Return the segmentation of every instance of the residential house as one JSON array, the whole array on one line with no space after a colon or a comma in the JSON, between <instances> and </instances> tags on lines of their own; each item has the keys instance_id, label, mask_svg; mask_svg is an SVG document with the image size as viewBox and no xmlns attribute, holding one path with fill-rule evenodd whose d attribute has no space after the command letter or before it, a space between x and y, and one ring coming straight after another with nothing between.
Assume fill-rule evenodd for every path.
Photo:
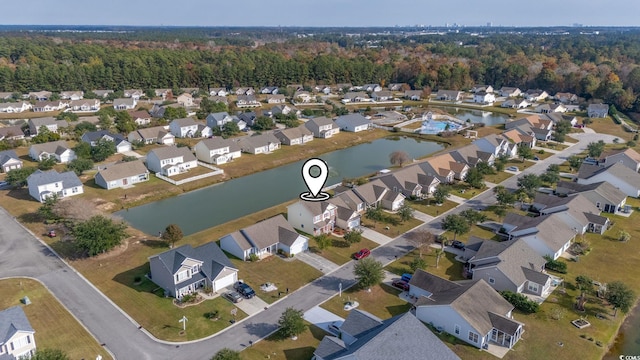
<instances>
[{"instance_id":1,"label":"residential house","mask_svg":"<svg viewBox=\"0 0 640 360\"><path fill-rule=\"evenodd\" d=\"M212 87L214 88L210 88L209 91L210 96L225 97L228 95L226 88L222 87Z\"/></svg>"},{"instance_id":2,"label":"residential house","mask_svg":"<svg viewBox=\"0 0 640 360\"><path fill-rule=\"evenodd\" d=\"M422 99L423 91L421 90L406 90L404 93L403 97L408 100L417 101L423 100Z\"/></svg>"},{"instance_id":3,"label":"residential house","mask_svg":"<svg viewBox=\"0 0 640 360\"><path fill-rule=\"evenodd\" d=\"M615 163L606 167L600 167L600 166L583 163L578 172L577 182L580 184L591 184L606 181L627 195L636 198L640 196L640 174L624 165L623 163Z\"/></svg>"},{"instance_id":4,"label":"residential house","mask_svg":"<svg viewBox=\"0 0 640 360\"><path fill-rule=\"evenodd\" d=\"M5 172L5 173L16 169L21 169L23 166L23 162L18 156L14 150L6 150L4 151L0 151L0 171Z\"/></svg>"},{"instance_id":5,"label":"residential house","mask_svg":"<svg viewBox=\"0 0 640 360\"><path fill-rule=\"evenodd\" d=\"M30 92L28 93L26 98L35 99L33 100L40 101L44 101L48 100L51 96L53 92L47 91L41 91L37 92Z\"/></svg>"},{"instance_id":6,"label":"residential house","mask_svg":"<svg viewBox=\"0 0 640 360\"><path fill-rule=\"evenodd\" d=\"M487 348L490 343L511 349L521 337L524 330L524 324L513 319L512 314L514 307L489 285L483 280L474 281L462 284L456 283L437 277L422 270L417 270L410 281L410 289L419 288L430 295L420 297L415 304L415 309L416 318L461 340L480 349Z\"/></svg>"},{"instance_id":7,"label":"residential house","mask_svg":"<svg viewBox=\"0 0 640 360\"><path fill-rule=\"evenodd\" d=\"M310 103L314 101L316 99L307 91L296 91L293 96L294 101L298 103Z\"/></svg>"},{"instance_id":8,"label":"residential house","mask_svg":"<svg viewBox=\"0 0 640 360\"><path fill-rule=\"evenodd\" d=\"M389 101L394 99L393 97L393 93L390 91L380 91L376 92L372 92L371 97L374 101L379 102Z\"/></svg>"},{"instance_id":9,"label":"residential house","mask_svg":"<svg viewBox=\"0 0 640 360\"><path fill-rule=\"evenodd\" d=\"M559 92L555 94L553 98L557 101L563 104L571 104L576 103L578 99L577 95L572 93L567 93Z\"/></svg>"},{"instance_id":10,"label":"residential house","mask_svg":"<svg viewBox=\"0 0 640 360\"><path fill-rule=\"evenodd\" d=\"M486 92L480 91L475 93L473 97L473 101L474 103L487 104L492 104L494 103L496 99L494 94L490 92Z\"/></svg>"},{"instance_id":11,"label":"residential house","mask_svg":"<svg viewBox=\"0 0 640 360\"><path fill-rule=\"evenodd\" d=\"M270 153L280 148L281 143L279 139L272 134L274 133L269 132L258 135L240 137L237 141L237 143L240 147L242 151L247 153L254 154L263 154Z\"/></svg>"},{"instance_id":12,"label":"residential house","mask_svg":"<svg viewBox=\"0 0 640 360\"><path fill-rule=\"evenodd\" d=\"M369 313L356 309L351 311L340 328L339 337L326 335L314 351L314 360L376 360L399 359L446 360L459 360L458 356L451 350L432 332L409 311L386 320L382 320Z\"/></svg>"},{"instance_id":13,"label":"residential house","mask_svg":"<svg viewBox=\"0 0 640 360\"><path fill-rule=\"evenodd\" d=\"M238 144L231 140L217 137L215 138L205 139L196 144L194 148L197 159L206 163L220 165L232 161L232 160L241 156L241 150Z\"/></svg>"},{"instance_id":14,"label":"residential house","mask_svg":"<svg viewBox=\"0 0 640 360\"><path fill-rule=\"evenodd\" d=\"M521 146L526 146L532 148L536 145L537 140L533 132L526 132L519 128L508 130L502 133L501 135L513 143L516 147Z\"/></svg>"},{"instance_id":15,"label":"residential house","mask_svg":"<svg viewBox=\"0 0 640 360\"><path fill-rule=\"evenodd\" d=\"M535 136L536 139L542 141L548 141L552 135L553 122L547 119L543 119L537 115L531 115L526 117L511 121L505 123L505 130L517 129L524 134Z\"/></svg>"},{"instance_id":16,"label":"residential house","mask_svg":"<svg viewBox=\"0 0 640 360\"><path fill-rule=\"evenodd\" d=\"M578 229L575 229L568 225L560 214L554 214L532 217L521 215L514 213L507 213L504 219L501 231L510 237L508 239L522 239L541 256L549 256L554 260L561 256L568 249L578 233Z\"/></svg>"},{"instance_id":17,"label":"residential house","mask_svg":"<svg viewBox=\"0 0 640 360\"><path fill-rule=\"evenodd\" d=\"M308 249L308 240L305 236L299 235L281 214L224 236L220 240L220 247L225 251L233 255L242 260L248 260L252 255L261 258L281 251L290 256L295 255Z\"/></svg>"},{"instance_id":18,"label":"residential house","mask_svg":"<svg viewBox=\"0 0 640 360\"><path fill-rule=\"evenodd\" d=\"M317 85L312 89L317 93L324 93L322 94L327 95L331 94L331 87L326 85Z\"/></svg>"},{"instance_id":19,"label":"residential house","mask_svg":"<svg viewBox=\"0 0 640 360\"><path fill-rule=\"evenodd\" d=\"M258 101L254 95L238 95L236 105L239 107L256 107L260 106L260 102Z\"/></svg>"},{"instance_id":20,"label":"residential house","mask_svg":"<svg viewBox=\"0 0 640 360\"><path fill-rule=\"evenodd\" d=\"M244 112L237 115L238 122L241 121L245 122L245 126L252 127L253 127L257 118L257 116L256 112L252 111L250 112ZM236 121L235 120L232 116L232 121Z\"/></svg>"},{"instance_id":21,"label":"residential house","mask_svg":"<svg viewBox=\"0 0 640 360\"><path fill-rule=\"evenodd\" d=\"M281 104L285 103L286 99L284 95L280 94L275 94L277 95L267 95L266 98L266 102L269 104Z\"/></svg>"},{"instance_id":22,"label":"residential house","mask_svg":"<svg viewBox=\"0 0 640 360\"><path fill-rule=\"evenodd\" d=\"M125 98L131 98L136 100L136 101L145 96L145 93L140 89L125 89L123 93Z\"/></svg>"},{"instance_id":23,"label":"residential house","mask_svg":"<svg viewBox=\"0 0 640 360\"><path fill-rule=\"evenodd\" d=\"M67 107L68 103L67 102L59 101L39 101L34 105L32 107L32 111L35 112L45 112L58 111L63 109Z\"/></svg>"},{"instance_id":24,"label":"residential house","mask_svg":"<svg viewBox=\"0 0 640 360\"><path fill-rule=\"evenodd\" d=\"M587 198L579 194L568 197L560 197L541 193L537 193L530 209L542 215L557 214L564 220L565 224L576 230L578 234L583 234L588 231L603 234L610 224L608 218L600 216L601 210Z\"/></svg>"},{"instance_id":25,"label":"residential house","mask_svg":"<svg viewBox=\"0 0 640 360\"><path fill-rule=\"evenodd\" d=\"M280 130L275 130L274 135L282 144L289 145L302 145L314 139L313 133L309 130L303 125L293 128L288 128Z\"/></svg>"},{"instance_id":26,"label":"residential house","mask_svg":"<svg viewBox=\"0 0 640 360\"><path fill-rule=\"evenodd\" d=\"M93 147L97 145L99 141L113 141L115 145L116 153L124 153L132 151L132 144L125 139L122 135L118 134L114 134L107 130L100 130L98 131L88 132L84 133L81 137L81 141L88 143Z\"/></svg>"},{"instance_id":27,"label":"residential house","mask_svg":"<svg viewBox=\"0 0 640 360\"><path fill-rule=\"evenodd\" d=\"M528 89L524 94L525 99L526 99L531 102L537 102L542 101L549 97L549 95L546 91L538 89Z\"/></svg>"},{"instance_id":28,"label":"residential house","mask_svg":"<svg viewBox=\"0 0 640 360\"><path fill-rule=\"evenodd\" d=\"M291 114L295 114L297 118L301 115L301 111L296 108L295 107L284 104L280 105L277 105L271 108L269 112L274 116L280 114L287 115Z\"/></svg>"},{"instance_id":29,"label":"residential house","mask_svg":"<svg viewBox=\"0 0 640 360\"><path fill-rule=\"evenodd\" d=\"M165 176L172 176L189 171L189 170L197 167L197 160L188 147L183 147L169 146L151 150L147 155L146 164L149 170Z\"/></svg>"},{"instance_id":30,"label":"residential house","mask_svg":"<svg viewBox=\"0 0 640 360\"><path fill-rule=\"evenodd\" d=\"M410 87L408 84L404 83L390 83L387 87L390 91L397 92L401 92L406 90L404 89L410 89Z\"/></svg>"},{"instance_id":31,"label":"residential house","mask_svg":"<svg viewBox=\"0 0 640 360\"><path fill-rule=\"evenodd\" d=\"M315 236L322 234L332 234L336 223L336 219L337 206L327 201L314 202L306 201L299 201L295 203L287 206L287 218L290 225L301 231Z\"/></svg>"},{"instance_id":32,"label":"residential house","mask_svg":"<svg viewBox=\"0 0 640 360\"><path fill-rule=\"evenodd\" d=\"M275 86L267 86L260 89L260 91L261 94L269 94L274 95L278 94L279 90L279 88Z\"/></svg>"},{"instance_id":33,"label":"residential house","mask_svg":"<svg viewBox=\"0 0 640 360\"><path fill-rule=\"evenodd\" d=\"M428 158L426 161L417 164L427 175L435 177L442 183L448 184L454 182L454 180L464 180L469 169L468 165L462 162L458 162L450 153L446 153L439 155Z\"/></svg>"},{"instance_id":34,"label":"residential house","mask_svg":"<svg viewBox=\"0 0 640 360\"><path fill-rule=\"evenodd\" d=\"M351 188L344 191L340 191L336 189L336 194L331 198L328 201L336 206L336 226L346 230L358 229L360 226L361 214L366 210L366 204Z\"/></svg>"},{"instance_id":35,"label":"residential house","mask_svg":"<svg viewBox=\"0 0 640 360\"><path fill-rule=\"evenodd\" d=\"M215 113L210 113L206 118L206 125L212 128L218 127L222 128L225 124L233 121L233 118L226 112L219 112Z\"/></svg>"},{"instance_id":36,"label":"residential house","mask_svg":"<svg viewBox=\"0 0 640 360\"><path fill-rule=\"evenodd\" d=\"M359 114L349 114L347 115L343 115L336 118L335 123L341 130L351 132L357 132L372 129L372 124L370 120Z\"/></svg>"},{"instance_id":37,"label":"residential house","mask_svg":"<svg viewBox=\"0 0 640 360\"><path fill-rule=\"evenodd\" d=\"M21 306L14 306L7 309L0 311L0 359L6 360L25 359L31 358L35 353L36 349L35 332Z\"/></svg>"},{"instance_id":38,"label":"residential house","mask_svg":"<svg viewBox=\"0 0 640 360\"><path fill-rule=\"evenodd\" d=\"M562 104L541 104L535 107L535 111L538 113L548 114L553 113L562 113L567 112L567 108Z\"/></svg>"},{"instance_id":39,"label":"residential house","mask_svg":"<svg viewBox=\"0 0 640 360\"><path fill-rule=\"evenodd\" d=\"M198 121L197 126L196 135L199 137L208 138L213 136L213 129L212 129L208 126L199 122ZM239 129L241 130L245 127L241 128Z\"/></svg>"},{"instance_id":40,"label":"residential house","mask_svg":"<svg viewBox=\"0 0 640 360\"><path fill-rule=\"evenodd\" d=\"M208 99L213 102L220 103L227 105L229 104L228 99L227 97L219 96L212 96L208 97Z\"/></svg>"},{"instance_id":41,"label":"residential house","mask_svg":"<svg viewBox=\"0 0 640 360\"><path fill-rule=\"evenodd\" d=\"M324 117L318 117L307 120L304 125L308 129L313 132L314 136L320 138L329 138L338 133L339 133L340 129L331 119Z\"/></svg>"},{"instance_id":42,"label":"residential house","mask_svg":"<svg viewBox=\"0 0 640 360\"><path fill-rule=\"evenodd\" d=\"M350 91L355 90L354 86L350 83L337 83L334 88L336 92L346 92Z\"/></svg>"},{"instance_id":43,"label":"residential house","mask_svg":"<svg viewBox=\"0 0 640 360\"><path fill-rule=\"evenodd\" d=\"M11 92L0 92L0 100L6 100L4 101L11 100L13 97L13 93Z\"/></svg>"},{"instance_id":44,"label":"residential house","mask_svg":"<svg viewBox=\"0 0 640 360\"><path fill-rule=\"evenodd\" d=\"M476 281L482 279L497 291L507 291L530 294L537 296L546 297L552 290L550 276L544 272L546 260L523 240L514 240L499 242L477 238L472 236L465 247L463 257L469 265L469 270L472 274L472 279Z\"/></svg>"},{"instance_id":45,"label":"residential house","mask_svg":"<svg viewBox=\"0 0 640 360\"><path fill-rule=\"evenodd\" d=\"M483 151L479 148L477 144L473 144L473 143L457 149L448 153L454 158L454 160L459 163L464 163L471 167L475 167L478 163L483 162L488 164L493 165L495 161L495 155L491 152L487 152Z\"/></svg>"},{"instance_id":46,"label":"residential house","mask_svg":"<svg viewBox=\"0 0 640 360\"><path fill-rule=\"evenodd\" d=\"M505 108L522 109L529 107L531 104L525 99L508 99L501 104L501 107Z\"/></svg>"},{"instance_id":47,"label":"residential house","mask_svg":"<svg viewBox=\"0 0 640 360\"><path fill-rule=\"evenodd\" d=\"M113 90L103 89L97 89L92 91L98 98L106 99L109 95L110 94L115 92Z\"/></svg>"},{"instance_id":48,"label":"residential house","mask_svg":"<svg viewBox=\"0 0 640 360\"><path fill-rule=\"evenodd\" d=\"M116 110L132 110L136 107L137 103L137 99L134 97L129 97L131 98L114 99L113 102L113 108Z\"/></svg>"},{"instance_id":49,"label":"residential house","mask_svg":"<svg viewBox=\"0 0 640 360\"><path fill-rule=\"evenodd\" d=\"M30 103L22 101L23 102L16 102L0 103L0 113L21 113L28 110L32 109L32 105Z\"/></svg>"},{"instance_id":50,"label":"residential house","mask_svg":"<svg viewBox=\"0 0 640 360\"><path fill-rule=\"evenodd\" d=\"M174 248L149 258L151 280L165 290L166 295L181 299L184 295L191 294L201 289L208 288L217 293L221 292L238 281L238 270L231 262L215 242L210 242L195 248L188 244Z\"/></svg>"},{"instance_id":51,"label":"residential house","mask_svg":"<svg viewBox=\"0 0 640 360\"><path fill-rule=\"evenodd\" d=\"M96 99L83 99L81 100L71 100L68 106L71 111L76 112L95 112L100 110L100 100Z\"/></svg>"},{"instance_id":52,"label":"residential house","mask_svg":"<svg viewBox=\"0 0 640 360\"><path fill-rule=\"evenodd\" d=\"M546 113L548 114L539 115L541 119L546 119L551 121L554 125L554 126L561 122L565 121L570 123L572 127L578 123L578 121L577 117L573 115L567 115L563 113Z\"/></svg>"},{"instance_id":53,"label":"residential house","mask_svg":"<svg viewBox=\"0 0 640 360\"><path fill-rule=\"evenodd\" d=\"M182 93L187 93L193 95L199 93L200 89L197 87L185 87L180 89Z\"/></svg>"},{"instance_id":54,"label":"residential house","mask_svg":"<svg viewBox=\"0 0 640 360\"><path fill-rule=\"evenodd\" d=\"M497 158L504 155L510 157L516 156L516 147L510 147L508 140L503 137L499 135L490 135L474 140L472 143L478 146L479 149L484 152L493 153L494 157Z\"/></svg>"},{"instance_id":55,"label":"residential house","mask_svg":"<svg viewBox=\"0 0 640 360\"><path fill-rule=\"evenodd\" d=\"M155 118L163 118L166 110L167 106L162 105L155 103L154 104L150 110L149 111L150 115Z\"/></svg>"},{"instance_id":56,"label":"residential house","mask_svg":"<svg viewBox=\"0 0 640 360\"><path fill-rule=\"evenodd\" d=\"M94 179L96 185L109 190L117 188L132 186L140 182L149 181L149 171L139 159L134 161L124 162L119 162L99 169Z\"/></svg>"},{"instance_id":57,"label":"residential house","mask_svg":"<svg viewBox=\"0 0 640 360\"><path fill-rule=\"evenodd\" d=\"M176 99L178 104L184 107L190 107L194 106L194 101L193 96L189 93L184 93L180 95Z\"/></svg>"},{"instance_id":58,"label":"residential house","mask_svg":"<svg viewBox=\"0 0 640 360\"><path fill-rule=\"evenodd\" d=\"M581 184L571 181L559 181L556 187L555 194L562 196L572 196L579 194L590 201L598 209L607 213L611 213L615 214L624 210L626 202L627 195L623 192L606 181L589 184Z\"/></svg>"},{"instance_id":59,"label":"residential house","mask_svg":"<svg viewBox=\"0 0 640 360\"><path fill-rule=\"evenodd\" d=\"M377 179L353 188L353 192L365 203L367 207L381 207L388 210L397 211L404 203L405 196L402 193L400 188L398 191L392 191L379 179Z\"/></svg>"},{"instance_id":60,"label":"residential house","mask_svg":"<svg viewBox=\"0 0 640 360\"><path fill-rule=\"evenodd\" d=\"M458 101L462 100L463 96L463 92L454 90L439 90L436 95L436 99L438 100L447 101Z\"/></svg>"},{"instance_id":61,"label":"residential house","mask_svg":"<svg viewBox=\"0 0 640 360\"><path fill-rule=\"evenodd\" d=\"M363 92L347 92L343 97L341 101L342 103L347 104L353 103L368 102L372 101L372 100L367 93Z\"/></svg>"},{"instance_id":62,"label":"residential house","mask_svg":"<svg viewBox=\"0 0 640 360\"><path fill-rule=\"evenodd\" d=\"M63 173L59 173L55 170L45 171L37 170L27 178L27 184L29 193L32 197L40 202L44 202L48 198L52 196L57 196L57 198L62 198L83 194L83 185L77 175L72 171L68 171Z\"/></svg>"},{"instance_id":63,"label":"residential house","mask_svg":"<svg viewBox=\"0 0 640 360\"><path fill-rule=\"evenodd\" d=\"M490 85L487 85L475 84L471 90L472 93L479 93L483 92L488 93L492 93L494 92L494 88Z\"/></svg>"},{"instance_id":64,"label":"residential house","mask_svg":"<svg viewBox=\"0 0 640 360\"><path fill-rule=\"evenodd\" d=\"M236 88L235 94L239 96L242 95L253 95L255 94L255 90L251 87L241 87L237 89Z\"/></svg>"},{"instance_id":65,"label":"residential house","mask_svg":"<svg viewBox=\"0 0 640 360\"><path fill-rule=\"evenodd\" d=\"M82 100L84 96L84 92L82 91L61 91L59 95L60 99L65 100L69 100L73 101Z\"/></svg>"},{"instance_id":66,"label":"residential house","mask_svg":"<svg viewBox=\"0 0 640 360\"><path fill-rule=\"evenodd\" d=\"M148 111L144 110L139 110L141 111L128 111L129 114L133 120L138 126L142 126L150 124L151 120L151 116Z\"/></svg>"},{"instance_id":67,"label":"residential house","mask_svg":"<svg viewBox=\"0 0 640 360\"><path fill-rule=\"evenodd\" d=\"M55 158L58 163L68 163L77 158L73 148L72 150L64 140L57 141L31 145L29 152L30 157L35 161L41 161L50 158Z\"/></svg>"},{"instance_id":68,"label":"residential house","mask_svg":"<svg viewBox=\"0 0 640 360\"><path fill-rule=\"evenodd\" d=\"M175 142L175 137L166 127L162 126L155 126L157 127L143 128L131 132L128 135L128 141L132 143L137 141L141 141L145 144L154 144L154 143L166 145L173 145Z\"/></svg>"},{"instance_id":69,"label":"residential house","mask_svg":"<svg viewBox=\"0 0 640 360\"><path fill-rule=\"evenodd\" d=\"M160 98L164 101L165 101L169 98L172 98L173 96L172 89L154 89L155 98L156 97Z\"/></svg>"},{"instance_id":70,"label":"residential house","mask_svg":"<svg viewBox=\"0 0 640 360\"><path fill-rule=\"evenodd\" d=\"M173 120L169 125L169 130L175 137L180 138L188 138L199 137L198 130L198 123L192 118L182 118Z\"/></svg>"},{"instance_id":71,"label":"residential house","mask_svg":"<svg viewBox=\"0 0 640 360\"><path fill-rule=\"evenodd\" d=\"M640 170L640 154L631 148L627 148L622 150L613 150L607 151L601 154L599 161L599 165L606 167L611 165L615 163L621 163L627 167L637 172Z\"/></svg>"},{"instance_id":72,"label":"residential house","mask_svg":"<svg viewBox=\"0 0 640 360\"><path fill-rule=\"evenodd\" d=\"M373 179L378 179L385 184L388 189L394 192L400 192L406 197L422 198L431 194L435 191L440 182L436 177L427 175L419 165L415 164L389 173L374 177Z\"/></svg>"},{"instance_id":73,"label":"residential house","mask_svg":"<svg viewBox=\"0 0 640 360\"><path fill-rule=\"evenodd\" d=\"M21 126L7 126L5 127L0 127L0 140L19 140L24 139L25 136Z\"/></svg>"},{"instance_id":74,"label":"residential house","mask_svg":"<svg viewBox=\"0 0 640 360\"><path fill-rule=\"evenodd\" d=\"M502 87L499 91L501 97L517 97L521 95L522 93L520 89L515 87Z\"/></svg>"},{"instance_id":75,"label":"residential house","mask_svg":"<svg viewBox=\"0 0 640 360\"><path fill-rule=\"evenodd\" d=\"M367 92L378 92L382 91L382 87L378 84L366 84L362 86L361 85L360 89Z\"/></svg>"},{"instance_id":76,"label":"residential house","mask_svg":"<svg viewBox=\"0 0 640 360\"><path fill-rule=\"evenodd\" d=\"M588 107L587 112L589 117L592 118L606 118L609 112L609 105L605 104L590 104Z\"/></svg>"}]
</instances>

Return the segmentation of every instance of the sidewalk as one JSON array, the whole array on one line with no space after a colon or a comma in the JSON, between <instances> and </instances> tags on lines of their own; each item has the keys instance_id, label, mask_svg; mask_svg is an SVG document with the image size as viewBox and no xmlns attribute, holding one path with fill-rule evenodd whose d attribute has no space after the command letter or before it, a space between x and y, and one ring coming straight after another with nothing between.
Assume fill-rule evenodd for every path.
<instances>
[{"instance_id":1,"label":"sidewalk","mask_svg":"<svg viewBox=\"0 0 640 360\"><path fill-rule=\"evenodd\" d=\"M295 258L315 268L325 274L332 272L340 267L340 266L328 260L321 256L316 254L309 251L305 251L297 254Z\"/></svg>"},{"instance_id":2,"label":"sidewalk","mask_svg":"<svg viewBox=\"0 0 640 360\"><path fill-rule=\"evenodd\" d=\"M414 210L413 213L414 218L426 223L432 221L435 217L421 212L416 210Z\"/></svg>"},{"instance_id":3,"label":"sidewalk","mask_svg":"<svg viewBox=\"0 0 640 360\"><path fill-rule=\"evenodd\" d=\"M362 236L381 245L385 245L393 240L393 239L385 235L375 231L368 228L363 228L364 230Z\"/></svg>"}]
</instances>

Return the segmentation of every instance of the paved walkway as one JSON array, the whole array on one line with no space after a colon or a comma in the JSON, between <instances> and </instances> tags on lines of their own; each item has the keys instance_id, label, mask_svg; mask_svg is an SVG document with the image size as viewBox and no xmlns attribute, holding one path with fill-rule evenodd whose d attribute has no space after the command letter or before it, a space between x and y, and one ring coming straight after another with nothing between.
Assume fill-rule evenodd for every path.
<instances>
[{"instance_id":1,"label":"paved walkway","mask_svg":"<svg viewBox=\"0 0 640 360\"><path fill-rule=\"evenodd\" d=\"M136 158L140 159L146 157L134 151L126 151L128 152L124 152L123 155L136 157Z\"/></svg>"},{"instance_id":2,"label":"paved walkway","mask_svg":"<svg viewBox=\"0 0 640 360\"><path fill-rule=\"evenodd\" d=\"M381 245L385 245L393 240L393 239L385 235L365 227L362 236Z\"/></svg>"},{"instance_id":3,"label":"paved walkway","mask_svg":"<svg viewBox=\"0 0 640 360\"><path fill-rule=\"evenodd\" d=\"M446 199L455 202L459 204L461 204L467 201L468 200L461 197L454 195L450 194L448 198Z\"/></svg>"},{"instance_id":4,"label":"paved walkway","mask_svg":"<svg viewBox=\"0 0 640 360\"><path fill-rule=\"evenodd\" d=\"M428 222L432 221L435 217L421 212L416 210L414 210L413 214L414 218L415 218L423 222Z\"/></svg>"},{"instance_id":5,"label":"paved walkway","mask_svg":"<svg viewBox=\"0 0 640 360\"><path fill-rule=\"evenodd\" d=\"M327 274L339 268L340 266L326 259L325 258L310 251L295 254L295 258L309 265L326 274Z\"/></svg>"}]
</instances>

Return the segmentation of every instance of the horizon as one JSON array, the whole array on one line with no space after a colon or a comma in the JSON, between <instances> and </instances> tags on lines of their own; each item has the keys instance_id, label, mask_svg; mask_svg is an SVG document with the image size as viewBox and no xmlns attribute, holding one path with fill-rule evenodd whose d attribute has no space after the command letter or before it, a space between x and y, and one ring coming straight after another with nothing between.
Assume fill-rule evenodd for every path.
<instances>
[{"instance_id":1,"label":"horizon","mask_svg":"<svg viewBox=\"0 0 640 360\"><path fill-rule=\"evenodd\" d=\"M504 2L497 0L487 0L482 4L463 4L455 7L441 3L428 4L417 0L399 0L392 4L379 0L354 0L347 3L340 0L326 0L321 4L294 4L281 0L273 0L267 3L262 0L245 0L241 9L234 3L213 3L208 0L188 0L179 4L168 0L156 0L151 7L148 2L120 0L112 0L107 6L96 0L68 0L63 3L52 0L31 0L28 5L15 2L4 4L0 19L0 24L8 26L121 26L154 27L264 27L366 28L413 27L419 26L430 27L460 26L465 27L576 27L633 27L640 26L637 15L640 10L640 2L633 0L614 0L606 3L591 1L567 0L560 2L549 0L541 0L534 6L505 6ZM100 9L94 12L87 12L86 9ZM88 22L88 17L94 20Z\"/></svg>"}]
</instances>

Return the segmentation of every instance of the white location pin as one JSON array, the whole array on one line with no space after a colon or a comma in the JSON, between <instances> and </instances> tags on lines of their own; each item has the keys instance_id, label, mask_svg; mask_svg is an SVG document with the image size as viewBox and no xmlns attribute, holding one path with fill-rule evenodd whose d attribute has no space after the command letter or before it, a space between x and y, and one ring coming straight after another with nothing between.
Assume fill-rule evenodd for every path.
<instances>
[{"instance_id":1,"label":"white location pin","mask_svg":"<svg viewBox=\"0 0 640 360\"><path fill-rule=\"evenodd\" d=\"M321 159L317 158L311 158L305 162L302 168L302 177L309 191L300 194L300 199L307 201L321 201L329 199L330 195L325 192L321 192L328 178L329 170L327 163Z\"/></svg>"}]
</instances>

